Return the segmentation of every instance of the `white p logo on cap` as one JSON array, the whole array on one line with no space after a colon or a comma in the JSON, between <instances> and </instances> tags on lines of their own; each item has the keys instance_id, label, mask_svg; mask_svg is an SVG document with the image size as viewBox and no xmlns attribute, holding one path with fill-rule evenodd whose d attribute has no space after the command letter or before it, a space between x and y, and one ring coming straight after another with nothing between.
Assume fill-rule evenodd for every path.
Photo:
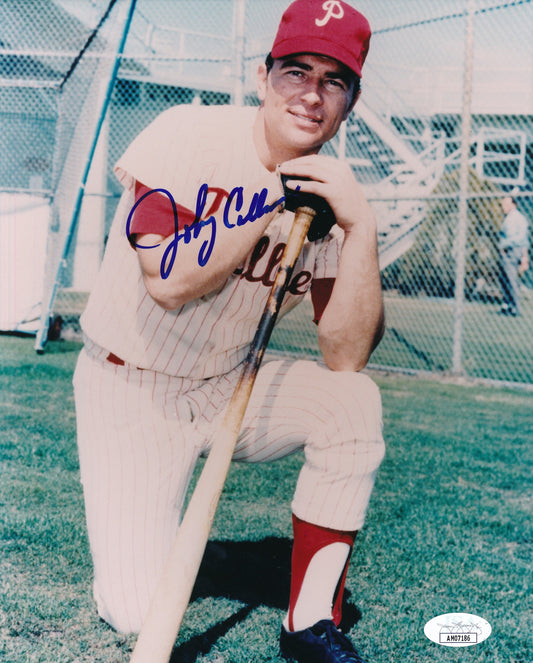
<instances>
[{"instance_id":1,"label":"white p logo on cap","mask_svg":"<svg viewBox=\"0 0 533 663\"><path fill-rule=\"evenodd\" d=\"M325 16L321 19L315 19L315 24L319 27L326 25L331 18L341 19L344 15L344 10L341 4L338 0L327 0L323 3L322 7L326 12Z\"/></svg>"}]
</instances>

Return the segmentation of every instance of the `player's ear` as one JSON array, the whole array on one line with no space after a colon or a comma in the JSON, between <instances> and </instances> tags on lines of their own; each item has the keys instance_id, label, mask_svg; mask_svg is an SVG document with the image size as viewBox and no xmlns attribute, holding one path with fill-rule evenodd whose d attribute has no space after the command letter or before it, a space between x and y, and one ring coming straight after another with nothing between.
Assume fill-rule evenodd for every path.
<instances>
[{"instance_id":1,"label":"player's ear","mask_svg":"<svg viewBox=\"0 0 533 663\"><path fill-rule=\"evenodd\" d=\"M359 98L361 94L361 88L359 88L357 92L353 97L352 100L348 106L343 118L343 120L346 120L350 113L353 109Z\"/></svg>"},{"instance_id":2,"label":"player's ear","mask_svg":"<svg viewBox=\"0 0 533 663\"><path fill-rule=\"evenodd\" d=\"M260 101L263 102L266 96L267 81L268 73L267 68L265 64L261 63L258 67L256 78L257 93Z\"/></svg>"}]
</instances>

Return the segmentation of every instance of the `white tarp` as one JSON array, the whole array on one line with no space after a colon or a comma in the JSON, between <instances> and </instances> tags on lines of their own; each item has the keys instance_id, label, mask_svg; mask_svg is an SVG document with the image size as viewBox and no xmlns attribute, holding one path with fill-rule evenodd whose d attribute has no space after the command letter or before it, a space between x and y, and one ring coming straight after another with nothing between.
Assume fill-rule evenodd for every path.
<instances>
[{"instance_id":1,"label":"white tarp","mask_svg":"<svg viewBox=\"0 0 533 663\"><path fill-rule=\"evenodd\" d=\"M0 331L13 331L36 332L39 325L50 206L48 200L29 194L0 193Z\"/></svg>"}]
</instances>

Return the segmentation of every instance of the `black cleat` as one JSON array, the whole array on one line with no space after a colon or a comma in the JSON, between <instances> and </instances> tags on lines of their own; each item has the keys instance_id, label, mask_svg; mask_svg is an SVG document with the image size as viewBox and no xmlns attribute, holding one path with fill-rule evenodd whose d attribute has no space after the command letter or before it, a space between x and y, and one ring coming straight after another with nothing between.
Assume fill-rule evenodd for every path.
<instances>
[{"instance_id":1,"label":"black cleat","mask_svg":"<svg viewBox=\"0 0 533 663\"><path fill-rule=\"evenodd\" d=\"M357 653L349 639L339 631L332 620L321 620L311 627L300 631L289 632L282 625L280 640L280 650L283 657L294 663L365 663L364 659Z\"/></svg>"}]
</instances>

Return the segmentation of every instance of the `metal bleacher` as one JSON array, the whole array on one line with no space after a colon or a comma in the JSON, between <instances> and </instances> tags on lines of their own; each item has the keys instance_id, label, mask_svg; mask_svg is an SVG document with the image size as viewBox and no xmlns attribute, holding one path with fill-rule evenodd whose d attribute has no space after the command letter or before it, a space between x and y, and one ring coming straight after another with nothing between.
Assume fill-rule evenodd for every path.
<instances>
[{"instance_id":1,"label":"metal bleacher","mask_svg":"<svg viewBox=\"0 0 533 663\"><path fill-rule=\"evenodd\" d=\"M430 119L411 121L406 118L387 118L375 112L364 102L360 101L341 135L334 144L335 153L349 162L359 180L363 185L378 217L380 268L384 269L396 260L411 247L425 215L426 205L445 171L458 166L461 151L458 137L448 137L443 131L432 128ZM525 171L527 152L527 132L523 130L488 127L481 124L472 135L470 166L480 178L511 188L526 186Z\"/></svg>"}]
</instances>

